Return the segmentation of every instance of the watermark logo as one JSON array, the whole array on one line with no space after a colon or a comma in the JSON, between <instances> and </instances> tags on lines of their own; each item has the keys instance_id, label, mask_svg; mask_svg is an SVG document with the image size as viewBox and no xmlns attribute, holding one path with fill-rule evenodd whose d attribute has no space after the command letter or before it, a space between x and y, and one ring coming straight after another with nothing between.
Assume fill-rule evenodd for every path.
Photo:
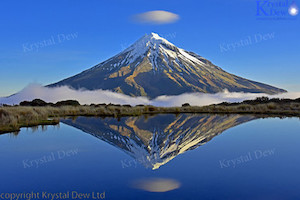
<instances>
[{"instance_id":1,"label":"watermark logo","mask_svg":"<svg viewBox=\"0 0 300 200\"><path fill-rule=\"evenodd\" d=\"M175 39L177 34L176 32L171 32L173 33L161 34L161 38L162 37L168 40Z\"/></svg>"},{"instance_id":2,"label":"watermark logo","mask_svg":"<svg viewBox=\"0 0 300 200\"><path fill-rule=\"evenodd\" d=\"M219 160L220 168L231 168L229 167L235 168L239 165L247 163L251 161L262 159L267 157L275 155L275 148L271 149L263 150L256 150L232 159L225 159Z\"/></svg>"},{"instance_id":3,"label":"watermark logo","mask_svg":"<svg viewBox=\"0 0 300 200\"><path fill-rule=\"evenodd\" d=\"M48 154L36 159L30 159L32 160L27 159L23 160L22 163L24 168L39 168L39 167L48 163L74 156L78 154L80 150L76 149L72 149L70 150L59 150L55 152L51 152Z\"/></svg>"},{"instance_id":4,"label":"watermark logo","mask_svg":"<svg viewBox=\"0 0 300 200\"><path fill-rule=\"evenodd\" d=\"M144 157L139 157L139 158L128 160L127 159L121 160L121 165L123 169L125 168L132 167L137 168L138 164L145 164L150 162Z\"/></svg>"},{"instance_id":5,"label":"watermark logo","mask_svg":"<svg viewBox=\"0 0 300 200\"><path fill-rule=\"evenodd\" d=\"M121 47L122 52L123 51L128 48L128 44L126 43L121 43L120 45Z\"/></svg>"},{"instance_id":6,"label":"watermark logo","mask_svg":"<svg viewBox=\"0 0 300 200\"><path fill-rule=\"evenodd\" d=\"M295 19L295 16L299 14L299 9L295 1L285 0L257 0L256 3L256 15L257 19L272 19L277 20L284 19L282 20L289 19Z\"/></svg>"},{"instance_id":7,"label":"watermark logo","mask_svg":"<svg viewBox=\"0 0 300 200\"><path fill-rule=\"evenodd\" d=\"M253 45L259 43L269 40L271 40L275 38L275 32L271 32L273 33L259 33L251 35L249 35L239 40L232 42L222 43L219 45L221 53L226 52L232 51L236 51L238 48L242 48L244 47Z\"/></svg>"},{"instance_id":8,"label":"watermark logo","mask_svg":"<svg viewBox=\"0 0 300 200\"><path fill-rule=\"evenodd\" d=\"M90 192L86 193L75 191L59 192L55 193L42 191L40 192L35 192L31 191L33 192L13 193L0 193L0 199L15 200L20 200L24 199L29 200L40 200L38 199L45 200L62 200L67 199L65 200L74 199L81 199L79 200L88 199L92 199L96 200L105 199L106 197L105 191L101 193L99 192Z\"/></svg>"},{"instance_id":9,"label":"watermark logo","mask_svg":"<svg viewBox=\"0 0 300 200\"><path fill-rule=\"evenodd\" d=\"M78 32L74 33L66 34L61 34L53 35L49 38L44 40L32 43L24 43L22 46L23 52L28 53L26 52L31 52L33 51L38 52L40 49L58 44L60 44L68 41L73 40L78 38Z\"/></svg>"},{"instance_id":10,"label":"watermark logo","mask_svg":"<svg viewBox=\"0 0 300 200\"><path fill-rule=\"evenodd\" d=\"M288 10L288 11L291 16L295 16L298 15L299 11L299 9L295 2L293 2L290 6Z\"/></svg>"}]
</instances>

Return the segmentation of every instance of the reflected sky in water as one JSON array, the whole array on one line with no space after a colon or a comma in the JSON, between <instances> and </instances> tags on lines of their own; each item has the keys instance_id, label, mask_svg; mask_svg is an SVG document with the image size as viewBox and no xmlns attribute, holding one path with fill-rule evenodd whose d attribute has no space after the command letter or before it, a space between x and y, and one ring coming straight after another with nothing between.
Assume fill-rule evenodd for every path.
<instances>
[{"instance_id":1,"label":"reflected sky in water","mask_svg":"<svg viewBox=\"0 0 300 200\"><path fill-rule=\"evenodd\" d=\"M75 120L69 119L64 120L59 126L47 126L45 130L39 129L35 130L23 128L18 135L8 134L0 135L0 175L1 179L0 192L29 192L33 191L62 192L70 191L87 192L106 192L106 199L256 199L298 199L300 195L299 155L300 127L299 119L293 118L280 119L276 118L261 119L251 116L232 115L228 116L206 115L160 115L144 118L125 117L119 120L110 118L90 118L80 117ZM154 192L160 189L164 192Z\"/></svg>"}]
</instances>

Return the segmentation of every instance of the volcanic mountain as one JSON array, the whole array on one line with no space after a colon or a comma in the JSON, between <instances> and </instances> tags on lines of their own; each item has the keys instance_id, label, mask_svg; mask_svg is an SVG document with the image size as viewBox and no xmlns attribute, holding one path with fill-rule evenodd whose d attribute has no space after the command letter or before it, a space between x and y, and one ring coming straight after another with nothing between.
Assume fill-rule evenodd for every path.
<instances>
[{"instance_id":1,"label":"volcanic mountain","mask_svg":"<svg viewBox=\"0 0 300 200\"><path fill-rule=\"evenodd\" d=\"M226 89L231 92L244 92L273 94L285 92L285 90L261 83L249 80L229 73L216 66L206 59L192 52L177 47L157 34L153 33L144 36L122 52L111 58L91 68L76 75L53 84L48 87L64 86L65 85L75 89L81 89L94 90L99 89L110 90L132 96L146 96L152 98L162 95L177 95L191 92L214 93L220 92Z\"/></svg>"}]
</instances>

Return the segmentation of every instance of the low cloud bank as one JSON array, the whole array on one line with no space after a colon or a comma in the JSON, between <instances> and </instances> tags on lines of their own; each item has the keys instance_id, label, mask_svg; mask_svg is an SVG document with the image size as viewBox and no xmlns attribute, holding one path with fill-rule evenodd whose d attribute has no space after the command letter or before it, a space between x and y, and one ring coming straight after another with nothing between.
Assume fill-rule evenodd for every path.
<instances>
[{"instance_id":1,"label":"low cloud bank","mask_svg":"<svg viewBox=\"0 0 300 200\"><path fill-rule=\"evenodd\" d=\"M194 93L187 93L175 96L160 96L155 99L151 100L145 97L132 97L122 94L106 90L96 90L92 91L86 90L75 90L65 86L53 88L48 88L41 85L35 84L31 84L18 93L9 97L0 97L0 104L7 104L11 105L15 104L19 104L20 102L25 100L30 101L37 98L41 99L47 102L54 102L65 100L78 100L82 104L89 104L93 103L97 104L102 103L125 104L136 105L140 104L144 104L158 106L180 106L184 103L189 103L192 105L196 105L200 106L220 103L225 101L228 102L239 102L247 99L255 99L256 97L267 96L270 98L289 98L294 99L300 97L300 92L292 92L275 95L269 95L261 93L258 94L254 93L230 92L224 90L224 92L214 94Z\"/></svg>"}]
</instances>

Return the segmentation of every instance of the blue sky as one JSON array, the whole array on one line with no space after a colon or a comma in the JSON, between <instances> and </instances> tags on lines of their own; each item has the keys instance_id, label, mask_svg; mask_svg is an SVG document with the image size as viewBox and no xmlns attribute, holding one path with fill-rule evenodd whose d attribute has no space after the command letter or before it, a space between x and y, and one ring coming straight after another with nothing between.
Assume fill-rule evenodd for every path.
<instances>
[{"instance_id":1,"label":"blue sky","mask_svg":"<svg viewBox=\"0 0 300 200\"><path fill-rule=\"evenodd\" d=\"M183 1L155 0L148 1L134 0L109 0L85 1L81 0L59 1L10 1L0 1L0 66L1 70L0 89L0 96L9 95L19 91L31 83L49 84L78 73L95 65L118 53L141 37L146 33L155 32L164 37L179 47L192 51L208 59L228 72L250 79L266 83L293 91L299 91L300 57L300 29L299 14L295 16L285 15L278 19L268 15L269 8L263 7L255 0L234 0L226 1L222 0L196 1L187 0ZM167 24L147 24L137 23L132 20L133 15L154 10L162 10L171 12L179 15L179 21ZM281 7L274 7L275 10L284 10L284 0ZM277 0L266 0L270 3L281 2ZM34 44L39 44L39 48L34 48ZM300 2L295 2L300 8Z\"/></svg>"}]
</instances>

